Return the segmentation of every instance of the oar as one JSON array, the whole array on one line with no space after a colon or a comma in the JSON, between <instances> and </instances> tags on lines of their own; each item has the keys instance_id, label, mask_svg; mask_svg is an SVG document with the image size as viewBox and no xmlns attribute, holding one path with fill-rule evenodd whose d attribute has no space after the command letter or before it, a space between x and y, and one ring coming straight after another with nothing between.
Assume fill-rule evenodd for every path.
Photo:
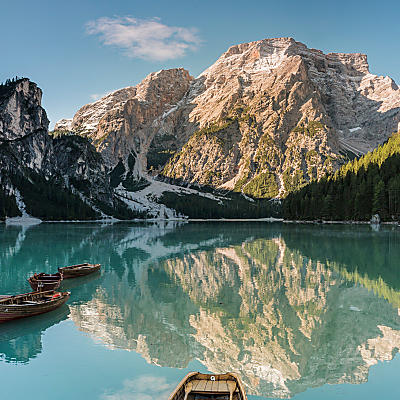
<instances>
[{"instance_id":1,"label":"oar","mask_svg":"<svg viewBox=\"0 0 400 400\"><path fill-rule=\"evenodd\" d=\"M187 398L192 389L192 383L190 382L186 385L185 386L185 395L184 400L187 400Z\"/></svg>"}]
</instances>

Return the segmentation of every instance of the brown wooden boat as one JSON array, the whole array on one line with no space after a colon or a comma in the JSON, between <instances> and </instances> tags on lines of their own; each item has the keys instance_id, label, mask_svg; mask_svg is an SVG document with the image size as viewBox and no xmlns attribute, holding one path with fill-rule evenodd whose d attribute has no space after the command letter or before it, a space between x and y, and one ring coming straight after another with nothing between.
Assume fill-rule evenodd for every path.
<instances>
[{"instance_id":1,"label":"brown wooden boat","mask_svg":"<svg viewBox=\"0 0 400 400\"><path fill-rule=\"evenodd\" d=\"M233 373L229 373L217 375L204 374L197 372L191 372L185 376L170 396L168 400L207 400L211 399L220 400L248 400L242 383L239 377Z\"/></svg>"},{"instance_id":2,"label":"brown wooden boat","mask_svg":"<svg viewBox=\"0 0 400 400\"><path fill-rule=\"evenodd\" d=\"M38 291L14 296L8 296L0 299L0 323L16 319L37 315L51 311L59 307L67 301L70 296L70 292L57 292L53 291L39 292Z\"/></svg>"},{"instance_id":3,"label":"brown wooden boat","mask_svg":"<svg viewBox=\"0 0 400 400\"><path fill-rule=\"evenodd\" d=\"M75 265L59 268L58 269L59 273L63 274L63 279L67 279L72 278L83 276L93 273L100 270L101 264L96 264L85 263L81 264Z\"/></svg>"},{"instance_id":4,"label":"brown wooden boat","mask_svg":"<svg viewBox=\"0 0 400 400\"><path fill-rule=\"evenodd\" d=\"M37 274L36 273L28 279L29 284L34 291L43 291L54 290L58 289L62 281L63 277L61 273L51 274L47 274L43 273Z\"/></svg>"}]
</instances>

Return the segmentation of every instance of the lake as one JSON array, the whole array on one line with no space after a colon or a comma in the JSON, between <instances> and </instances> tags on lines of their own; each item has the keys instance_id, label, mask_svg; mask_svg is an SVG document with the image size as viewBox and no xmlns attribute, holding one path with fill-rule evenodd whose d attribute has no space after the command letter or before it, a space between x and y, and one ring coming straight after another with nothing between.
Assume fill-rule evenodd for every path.
<instances>
[{"instance_id":1,"label":"lake","mask_svg":"<svg viewBox=\"0 0 400 400\"><path fill-rule=\"evenodd\" d=\"M400 399L400 355L400 227L384 227L377 231L366 225L306 225L257 222L199 222L193 223L162 222L145 224L121 223L105 225L90 223L75 224L47 223L29 227L0 225L0 294L24 293L31 290L26 280L34 272L56 272L57 267L89 261L102 263L102 274L62 282L62 287L72 293L68 304L52 313L0 325L0 376L1 398L15 400L30 399L167 400L170 393L186 373L193 370L212 373L237 372L245 384L249 399L282 398L307 399Z\"/></svg>"}]
</instances>

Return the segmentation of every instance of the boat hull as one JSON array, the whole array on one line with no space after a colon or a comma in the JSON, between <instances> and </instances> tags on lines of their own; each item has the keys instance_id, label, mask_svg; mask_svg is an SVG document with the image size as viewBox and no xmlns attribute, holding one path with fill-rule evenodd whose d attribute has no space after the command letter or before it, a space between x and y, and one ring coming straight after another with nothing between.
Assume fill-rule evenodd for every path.
<instances>
[{"instance_id":1,"label":"boat hull","mask_svg":"<svg viewBox=\"0 0 400 400\"><path fill-rule=\"evenodd\" d=\"M62 274L58 273L53 275L47 274L36 274L30 277L28 281L33 291L46 291L55 290L59 288L63 278Z\"/></svg>"},{"instance_id":2,"label":"boat hull","mask_svg":"<svg viewBox=\"0 0 400 400\"><path fill-rule=\"evenodd\" d=\"M101 264L78 264L80 265L76 265L67 267L58 268L59 273L63 274L63 279L68 279L85 276L99 271L101 267Z\"/></svg>"},{"instance_id":3,"label":"boat hull","mask_svg":"<svg viewBox=\"0 0 400 400\"><path fill-rule=\"evenodd\" d=\"M58 293L54 293L54 296L58 295L46 301L39 302L43 297L39 296L45 293L49 293L50 296L53 295L51 292L35 292L26 295L35 295L31 298L35 298L39 301L35 304L0 304L0 323L22 318L33 316L49 312L56 309L62 305L66 303L70 296L69 292ZM13 297L17 298L18 296Z\"/></svg>"}]
</instances>

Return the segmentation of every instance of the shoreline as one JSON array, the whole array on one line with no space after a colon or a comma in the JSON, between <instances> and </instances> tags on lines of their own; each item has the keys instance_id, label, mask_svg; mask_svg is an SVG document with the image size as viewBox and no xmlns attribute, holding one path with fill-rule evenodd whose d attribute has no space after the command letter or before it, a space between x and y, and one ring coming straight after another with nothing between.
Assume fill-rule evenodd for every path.
<instances>
[{"instance_id":1,"label":"shoreline","mask_svg":"<svg viewBox=\"0 0 400 400\"><path fill-rule=\"evenodd\" d=\"M380 222L380 224L373 224L369 221L329 221L307 220L286 220L282 218L276 218L272 217L264 218L232 218L228 219L220 218L159 218L139 219L121 220L114 218L90 220L41 220L36 218L20 219L17 217L12 217L4 220L0 220L0 224L3 224L11 226L32 226L44 223L97 223L105 224L124 223L136 223L159 222L262 222L273 223L296 224L329 225L373 225L371 226L387 225L400 226L400 222L396 221L390 221Z\"/></svg>"}]
</instances>

